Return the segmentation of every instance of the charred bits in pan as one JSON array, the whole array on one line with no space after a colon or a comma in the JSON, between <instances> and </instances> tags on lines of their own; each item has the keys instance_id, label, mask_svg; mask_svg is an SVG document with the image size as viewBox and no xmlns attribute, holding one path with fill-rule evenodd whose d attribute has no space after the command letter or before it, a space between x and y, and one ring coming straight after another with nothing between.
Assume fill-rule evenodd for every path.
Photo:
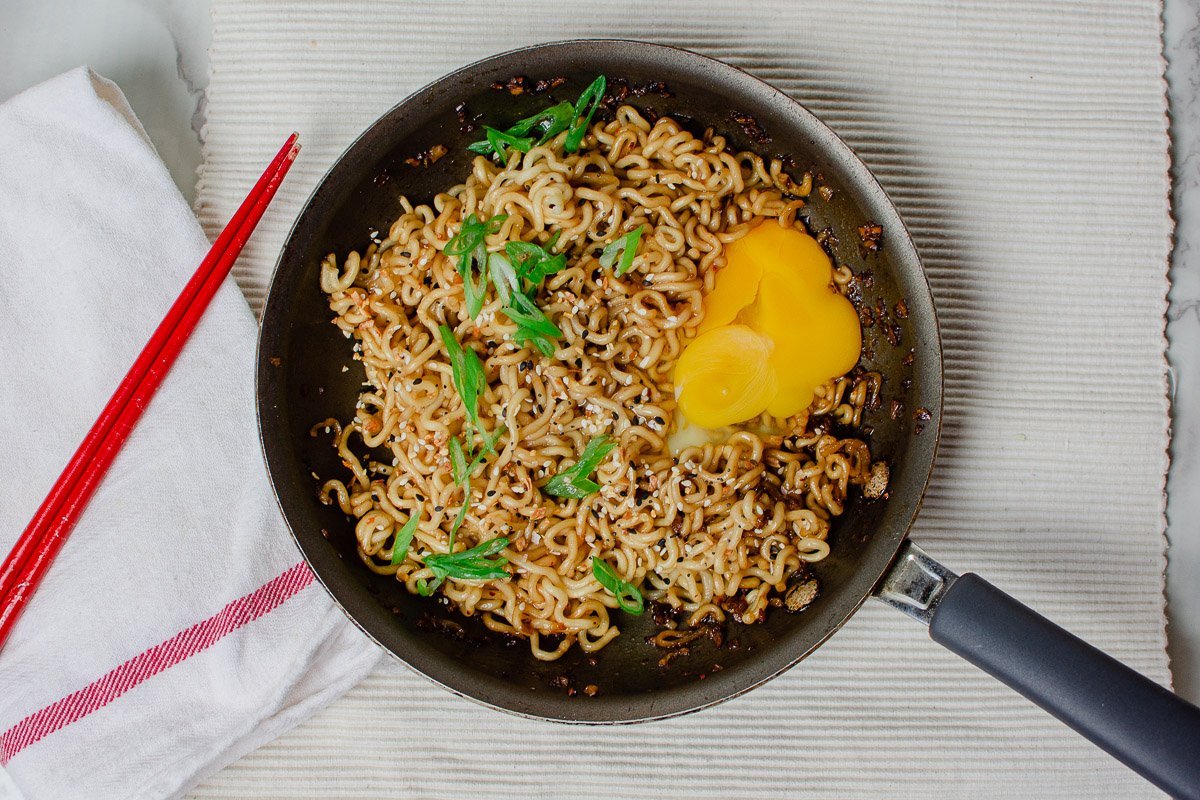
<instances>
[{"instance_id":1,"label":"charred bits in pan","mask_svg":"<svg viewBox=\"0 0 1200 800\"><path fill-rule=\"evenodd\" d=\"M415 168L427 168L447 154L448 150L443 144L436 144L412 157L406 158L405 163Z\"/></svg>"}]
</instances>

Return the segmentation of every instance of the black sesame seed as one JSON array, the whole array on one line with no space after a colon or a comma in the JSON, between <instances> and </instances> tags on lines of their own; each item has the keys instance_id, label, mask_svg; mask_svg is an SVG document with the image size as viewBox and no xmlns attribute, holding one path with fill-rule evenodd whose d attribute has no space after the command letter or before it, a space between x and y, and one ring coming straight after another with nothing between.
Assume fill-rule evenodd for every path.
<instances>
[{"instance_id":1,"label":"black sesame seed","mask_svg":"<svg viewBox=\"0 0 1200 800\"><path fill-rule=\"evenodd\" d=\"M435 512L441 512L444 510L444 506L438 505L434 507Z\"/></svg>"},{"instance_id":2,"label":"black sesame seed","mask_svg":"<svg viewBox=\"0 0 1200 800\"><path fill-rule=\"evenodd\" d=\"M486 492L486 496L490 497L495 496L496 492L495 490L489 490Z\"/></svg>"},{"instance_id":3,"label":"black sesame seed","mask_svg":"<svg viewBox=\"0 0 1200 800\"><path fill-rule=\"evenodd\" d=\"M423 378L418 378L414 380L413 385L419 385L423 383Z\"/></svg>"},{"instance_id":4,"label":"black sesame seed","mask_svg":"<svg viewBox=\"0 0 1200 800\"><path fill-rule=\"evenodd\" d=\"M665 421L663 417L659 416L655 416L654 419L655 422L660 425L665 425Z\"/></svg>"},{"instance_id":5,"label":"black sesame seed","mask_svg":"<svg viewBox=\"0 0 1200 800\"><path fill-rule=\"evenodd\" d=\"M530 360L524 360L519 365L519 371L527 371L533 368L533 362Z\"/></svg>"}]
</instances>

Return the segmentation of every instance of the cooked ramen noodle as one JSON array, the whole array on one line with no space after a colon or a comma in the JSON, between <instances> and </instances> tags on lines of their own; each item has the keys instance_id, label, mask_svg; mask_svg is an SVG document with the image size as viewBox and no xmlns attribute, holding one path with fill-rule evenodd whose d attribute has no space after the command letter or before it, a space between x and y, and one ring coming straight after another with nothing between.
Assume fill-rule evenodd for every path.
<instances>
[{"instance_id":1,"label":"cooked ramen noodle","mask_svg":"<svg viewBox=\"0 0 1200 800\"><path fill-rule=\"evenodd\" d=\"M583 128L587 135L574 153L565 148L566 131L510 151L476 155L466 179L419 206L401 197L401 216L364 251L326 258L320 277L337 325L352 342L366 377L352 419L319 422L312 433L330 432L347 472L322 484L321 498L356 519L357 550L371 571L393 576L415 594L441 593L463 614L480 618L491 630L527 638L537 659L556 660L575 645L591 653L612 642L626 613L641 613L643 598L670 607L684 624L726 620L758 622L802 577L811 596L806 565L827 557L831 522L874 473L867 444L832 434L859 425L864 408L879 388L879 376L861 371L838 376L816 388L811 406L783 420L765 414L719 431L689 431L678 407L673 368L702 325L706 298L726 262L726 248L760 224L805 230L798 215L814 182L809 174L794 180L779 161L730 150L720 134L693 135L667 116L652 122L631 106L620 106L608 119ZM854 275L842 265L832 271L833 289L843 293ZM522 256L561 258L541 276ZM527 267L514 284L506 267Z\"/></svg>"}]
</instances>

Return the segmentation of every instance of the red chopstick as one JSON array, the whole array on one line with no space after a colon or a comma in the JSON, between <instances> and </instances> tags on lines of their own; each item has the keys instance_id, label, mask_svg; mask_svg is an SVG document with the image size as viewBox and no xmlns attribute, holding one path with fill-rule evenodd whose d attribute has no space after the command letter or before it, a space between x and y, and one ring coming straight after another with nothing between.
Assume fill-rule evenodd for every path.
<instances>
[{"instance_id":1,"label":"red chopstick","mask_svg":"<svg viewBox=\"0 0 1200 800\"><path fill-rule=\"evenodd\" d=\"M299 151L298 136L293 132L211 248L134 363L0 568L0 646L66 539L81 512L181 350L258 223Z\"/></svg>"}]
</instances>

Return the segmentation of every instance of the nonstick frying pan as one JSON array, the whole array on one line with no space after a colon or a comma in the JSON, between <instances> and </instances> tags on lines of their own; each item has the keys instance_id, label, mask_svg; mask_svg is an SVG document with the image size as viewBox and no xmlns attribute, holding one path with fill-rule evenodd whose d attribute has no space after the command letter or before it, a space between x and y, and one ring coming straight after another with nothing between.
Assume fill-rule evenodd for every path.
<instances>
[{"instance_id":1,"label":"nonstick frying pan","mask_svg":"<svg viewBox=\"0 0 1200 800\"><path fill-rule=\"evenodd\" d=\"M932 638L1013 687L1173 795L1200 798L1200 710L1054 625L974 574L955 575L906 539L931 472L942 413L942 360L934 306L917 252L896 210L867 168L837 136L794 100L736 68L683 50L632 41L588 40L541 45L494 56L442 78L403 101L367 129L334 164L302 210L281 253L262 317L257 379L260 432L271 479L292 533L317 576L353 621L390 653L451 691L508 712L565 722L614 723L650 720L697 710L749 690L799 662L833 634L868 597L876 597L929 627ZM860 302L882 311L882 320L864 331L864 367L884 374L882 402L865 417L873 453L892 467L888 495L877 502L855 498L833 529L831 556L814 566L823 591L803 614L771 613L763 625L739 626L721 648L709 642L665 666L645 637L654 630L650 616L619 619L623 635L593 658L575 649L558 662L544 663L432 599L410 596L396 580L369 572L356 556L352 520L318 502L315 475L336 476L343 470L328 440L308 434L316 421L352 416L362 377L349 343L333 325L317 277L324 256L357 249L398 215L400 194L423 201L467 175L471 157L464 147L480 136L462 124L477 117L500 127L558 100L573 98L599 73L631 89L630 102L650 113L671 115L697 131L710 127L727 136L733 147L791 158L800 170L812 170L833 192L831 201L815 200L804 211L810 230L831 229L835 258L870 276ZM516 76L567 81L548 93L498 91L492 87ZM865 254L857 228L869 222L883 225L884 247ZM428 166L407 162L438 144L448 154ZM596 696L571 695L561 686L597 686Z\"/></svg>"}]
</instances>

